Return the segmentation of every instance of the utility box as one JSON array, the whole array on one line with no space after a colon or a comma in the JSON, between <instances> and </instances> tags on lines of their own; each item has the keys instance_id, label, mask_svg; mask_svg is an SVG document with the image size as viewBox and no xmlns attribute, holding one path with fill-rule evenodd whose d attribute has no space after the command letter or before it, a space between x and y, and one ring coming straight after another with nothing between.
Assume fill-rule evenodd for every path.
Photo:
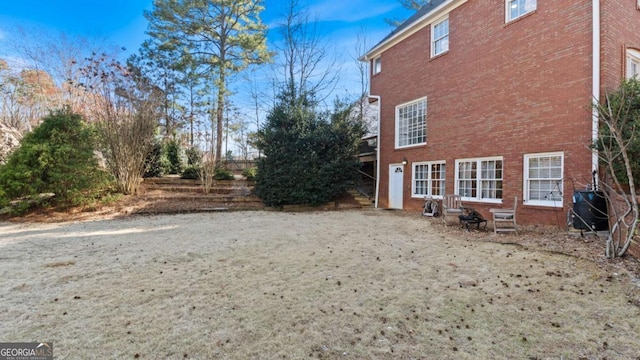
<instances>
[{"instance_id":1,"label":"utility box","mask_svg":"<svg viewBox=\"0 0 640 360\"><path fill-rule=\"evenodd\" d=\"M573 227L577 229L595 231L607 231L609 228L609 221L606 198L603 192L599 191L586 190L584 191L574 191L573 198Z\"/></svg>"}]
</instances>

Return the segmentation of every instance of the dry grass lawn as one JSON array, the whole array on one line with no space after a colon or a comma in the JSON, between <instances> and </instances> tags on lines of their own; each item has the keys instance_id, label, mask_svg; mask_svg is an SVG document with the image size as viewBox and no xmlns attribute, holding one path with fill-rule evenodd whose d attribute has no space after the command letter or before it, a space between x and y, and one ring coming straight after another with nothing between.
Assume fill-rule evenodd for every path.
<instances>
[{"instance_id":1,"label":"dry grass lawn","mask_svg":"<svg viewBox=\"0 0 640 360\"><path fill-rule=\"evenodd\" d=\"M593 261L504 242L511 236L447 230L427 219L409 214L372 210L310 213L248 212L192 214L50 224L0 223L0 341L53 341L55 359L125 358L156 359L304 359L640 359L640 274L596 265Z\"/></svg>"}]
</instances>

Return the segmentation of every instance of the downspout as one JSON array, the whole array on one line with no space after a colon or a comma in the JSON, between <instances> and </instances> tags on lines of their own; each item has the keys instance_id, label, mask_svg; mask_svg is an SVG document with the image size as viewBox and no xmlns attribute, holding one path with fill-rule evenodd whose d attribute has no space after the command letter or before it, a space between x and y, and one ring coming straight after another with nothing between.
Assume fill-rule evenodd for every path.
<instances>
[{"instance_id":1,"label":"downspout","mask_svg":"<svg viewBox=\"0 0 640 360\"><path fill-rule=\"evenodd\" d=\"M601 13L600 4L600 0L592 0L592 53L592 99L593 103L592 116L592 140L595 144L598 138L599 122L599 116L598 107L600 99L600 87L601 65L600 57L601 41L601 24L600 19ZM596 174L598 169L599 157L597 149L592 150L592 171ZM593 187L597 189L597 178L595 175Z\"/></svg>"},{"instance_id":2,"label":"downspout","mask_svg":"<svg viewBox=\"0 0 640 360\"><path fill-rule=\"evenodd\" d=\"M380 96L374 95L367 96L376 100L378 104L377 110L378 114L377 119L377 127L376 150L376 173L375 196L375 202L374 207L378 209L379 199L379 194L380 172L380 145L381 141L380 136L381 111L381 100Z\"/></svg>"}]
</instances>

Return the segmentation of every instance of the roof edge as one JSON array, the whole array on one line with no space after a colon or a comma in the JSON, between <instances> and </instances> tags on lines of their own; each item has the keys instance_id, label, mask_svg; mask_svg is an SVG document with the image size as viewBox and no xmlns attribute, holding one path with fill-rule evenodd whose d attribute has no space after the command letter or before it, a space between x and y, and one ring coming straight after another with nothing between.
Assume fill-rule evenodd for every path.
<instances>
[{"instance_id":1,"label":"roof edge","mask_svg":"<svg viewBox=\"0 0 640 360\"><path fill-rule=\"evenodd\" d=\"M380 53L421 29L425 26L431 23L433 19L437 19L444 10L450 11L459 6L467 2L469 0L435 0L434 3L426 5L390 33L372 48L359 58L360 61L368 61L378 56Z\"/></svg>"}]
</instances>

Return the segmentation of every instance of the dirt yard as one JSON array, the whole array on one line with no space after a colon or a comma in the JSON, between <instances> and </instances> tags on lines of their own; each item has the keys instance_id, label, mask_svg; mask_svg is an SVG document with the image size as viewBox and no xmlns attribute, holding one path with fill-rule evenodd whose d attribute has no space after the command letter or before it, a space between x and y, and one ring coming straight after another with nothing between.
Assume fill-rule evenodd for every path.
<instances>
[{"instance_id":1,"label":"dirt yard","mask_svg":"<svg viewBox=\"0 0 640 360\"><path fill-rule=\"evenodd\" d=\"M56 223L0 222L0 342L53 341L55 359L125 358L136 359L303 359L640 359L640 274L637 260L603 260L601 240L568 236L564 234L526 232L518 236L466 231L414 214L377 210L353 210L295 213L267 211L219 212L90 220Z\"/></svg>"}]
</instances>

